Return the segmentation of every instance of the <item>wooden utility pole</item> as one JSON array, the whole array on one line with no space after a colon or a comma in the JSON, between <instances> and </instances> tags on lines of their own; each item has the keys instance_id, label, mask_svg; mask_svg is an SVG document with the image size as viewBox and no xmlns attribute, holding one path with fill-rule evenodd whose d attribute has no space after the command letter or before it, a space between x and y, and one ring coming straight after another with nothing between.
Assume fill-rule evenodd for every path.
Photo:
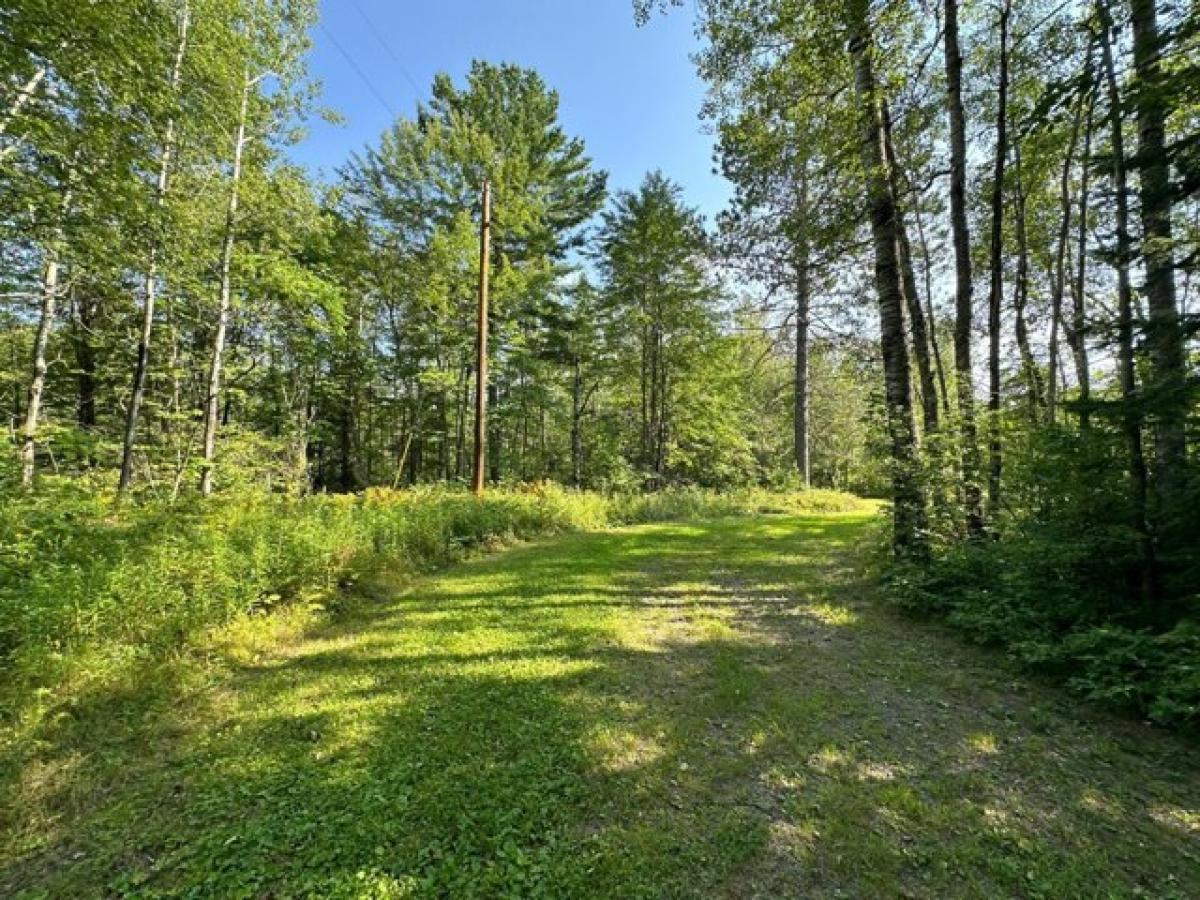
<instances>
[{"instance_id":1,"label":"wooden utility pole","mask_svg":"<svg viewBox=\"0 0 1200 900\"><path fill-rule=\"evenodd\" d=\"M476 496L482 496L484 487L488 368L488 296L490 253L491 209L491 183L485 179L482 190L482 210L480 236L480 256L479 297L477 327L477 369L473 483L473 491Z\"/></svg>"}]
</instances>

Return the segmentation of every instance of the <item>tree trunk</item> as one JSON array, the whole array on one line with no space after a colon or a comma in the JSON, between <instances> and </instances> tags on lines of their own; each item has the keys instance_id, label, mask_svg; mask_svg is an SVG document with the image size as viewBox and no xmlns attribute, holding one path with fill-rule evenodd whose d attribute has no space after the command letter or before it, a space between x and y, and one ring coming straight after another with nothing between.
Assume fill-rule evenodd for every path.
<instances>
[{"instance_id":1,"label":"tree trunk","mask_svg":"<svg viewBox=\"0 0 1200 900\"><path fill-rule=\"evenodd\" d=\"M1090 428L1091 402L1090 360L1087 343L1087 322L1086 277L1088 258L1089 198L1092 137L1093 133L1095 93L1089 98L1084 130L1084 142L1081 161L1079 209L1077 229L1077 262L1072 290L1072 323L1069 336L1079 388L1079 405L1080 427L1085 433Z\"/></svg>"},{"instance_id":2,"label":"tree trunk","mask_svg":"<svg viewBox=\"0 0 1200 900\"><path fill-rule=\"evenodd\" d=\"M582 433L581 429L583 400L582 368L580 359L577 354L573 360L572 401L571 454L571 482L573 487L580 488L582 481Z\"/></svg>"},{"instance_id":3,"label":"tree trunk","mask_svg":"<svg viewBox=\"0 0 1200 900\"><path fill-rule=\"evenodd\" d=\"M923 276L925 291L925 309L930 343L938 381L943 413L948 416L950 412L949 393L947 386L944 364L937 334L938 330L933 301L932 273L929 250L924 231L922 217L917 205L914 217L917 226L923 261Z\"/></svg>"},{"instance_id":4,"label":"tree trunk","mask_svg":"<svg viewBox=\"0 0 1200 900\"><path fill-rule=\"evenodd\" d=\"M9 127L21 113L24 108L34 96L47 73L45 66L39 66L18 92L6 113L0 121L0 136L5 135ZM14 151L16 145L11 145L0 150L0 160L4 159Z\"/></svg>"},{"instance_id":5,"label":"tree trunk","mask_svg":"<svg viewBox=\"0 0 1200 900\"><path fill-rule=\"evenodd\" d=\"M661 487L666 484L665 471L666 449L668 445L670 404L668 399L669 375L669 370L664 358L660 363L660 408L656 438L656 454L654 467L656 487ZM660 347L660 356L665 356L665 347ZM660 344L662 339L660 334Z\"/></svg>"},{"instance_id":6,"label":"tree trunk","mask_svg":"<svg viewBox=\"0 0 1200 900\"><path fill-rule=\"evenodd\" d=\"M649 363L650 349L649 326L644 324L641 330L639 382L640 398L639 463L644 467L649 457L649 437L650 431L649 408Z\"/></svg>"},{"instance_id":7,"label":"tree trunk","mask_svg":"<svg viewBox=\"0 0 1200 900\"><path fill-rule=\"evenodd\" d=\"M1154 464L1155 487L1160 503L1171 510L1178 504L1185 474L1186 368L1184 342L1175 290L1171 216L1172 208L1168 158L1165 147L1165 121L1167 114L1161 65L1161 41L1158 29L1156 0L1131 0L1134 65L1138 83L1135 100L1139 134L1137 164L1140 174L1140 207L1143 236L1142 249L1145 271L1145 293L1148 309L1147 340L1153 403L1157 413L1154 418L1155 455Z\"/></svg>"},{"instance_id":8,"label":"tree trunk","mask_svg":"<svg viewBox=\"0 0 1200 900\"><path fill-rule=\"evenodd\" d=\"M923 423L926 433L935 433L939 426L938 394L930 354L928 327L917 289L912 259L911 245L900 204L900 185L889 110L885 104L882 109L883 135L885 159L888 168L889 182L895 214L895 227L897 235L897 257L901 273L901 283L912 336L912 342L917 364L921 394Z\"/></svg>"},{"instance_id":9,"label":"tree trunk","mask_svg":"<svg viewBox=\"0 0 1200 900\"><path fill-rule=\"evenodd\" d=\"M1131 589L1140 592L1143 600L1149 600L1154 593L1155 571L1154 551L1147 520L1148 479L1143 445L1140 403L1137 391L1133 336L1133 300L1129 265L1132 253L1132 243L1129 231L1128 189L1123 132L1123 109L1115 72L1110 35L1112 24L1103 0L1097 5L1100 13L1102 58L1108 90L1112 159L1112 174L1116 198L1116 261L1118 280L1118 368L1122 399L1122 426L1128 449L1132 526L1137 538L1141 576L1131 580Z\"/></svg>"},{"instance_id":10,"label":"tree trunk","mask_svg":"<svg viewBox=\"0 0 1200 900\"><path fill-rule=\"evenodd\" d=\"M1016 282L1014 289L1014 327L1021 363L1022 375L1028 393L1031 421L1035 423L1039 421L1043 400L1042 374L1032 351L1026 316L1029 293L1029 252L1027 226L1027 199L1022 178L1020 143L1014 142L1014 167L1016 198L1015 211L1015 221L1018 250Z\"/></svg>"},{"instance_id":11,"label":"tree trunk","mask_svg":"<svg viewBox=\"0 0 1200 900\"><path fill-rule=\"evenodd\" d=\"M72 341L76 364L77 394L77 423L82 429L91 430L96 426L96 372L97 368L96 349L92 340L92 329L97 304L72 291L73 300L71 305L72 325Z\"/></svg>"},{"instance_id":12,"label":"tree trunk","mask_svg":"<svg viewBox=\"0 0 1200 900\"><path fill-rule=\"evenodd\" d=\"M252 84L249 74L243 77L243 87L235 136L230 192L226 211L221 259L218 310L205 403L205 409L200 490L203 496L211 495L213 488L213 463L215 452L223 358L231 304L231 280L243 155L246 142L247 122Z\"/></svg>"},{"instance_id":13,"label":"tree trunk","mask_svg":"<svg viewBox=\"0 0 1200 900\"><path fill-rule=\"evenodd\" d=\"M456 479L463 479L465 472L466 444L466 423L467 409L470 402L470 382L471 368L460 365L459 376L459 388L457 392L455 460L455 475Z\"/></svg>"},{"instance_id":14,"label":"tree trunk","mask_svg":"<svg viewBox=\"0 0 1200 900\"><path fill-rule=\"evenodd\" d=\"M796 464L803 485L806 489L811 486L811 472L809 426L809 337L811 294L809 263L807 241L802 241L798 251L798 260L796 270L796 336L794 382L794 448Z\"/></svg>"},{"instance_id":15,"label":"tree trunk","mask_svg":"<svg viewBox=\"0 0 1200 900\"><path fill-rule=\"evenodd\" d=\"M855 68L855 84L862 121L861 148L875 259L875 281L879 306L888 426L891 446L894 531L893 548L897 556L920 557L926 550L924 495L917 466L915 425L913 419L908 355L903 323L903 300L897 251L896 210L889 179L883 142L881 104L872 63L872 44L867 0L845 0L850 36L849 44Z\"/></svg>"},{"instance_id":16,"label":"tree trunk","mask_svg":"<svg viewBox=\"0 0 1200 900\"><path fill-rule=\"evenodd\" d=\"M973 306L972 265L966 203L967 156L966 151L966 123L962 97L962 57L959 42L957 0L946 0L944 30L945 67L947 79L947 103L950 128L951 178L950 190L952 230L955 254L955 362L957 394L961 427L963 484L968 534L979 535L983 530L982 495L979 479L981 465L974 406L974 393L971 354Z\"/></svg>"},{"instance_id":17,"label":"tree trunk","mask_svg":"<svg viewBox=\"0 0 1200 900\"><path fill-rule=\"evenodd\" d=\"M338 419L338 449L339 471L338 487L342 493L352 493L360 488L355 453L357 421L354 403L348 399L342 406Z\"/></svg>"},{"instance_id":18,"label":"tree trunk","mask_svg":"<svg viewBox=\"0 0 1200 900\"><path fill-rule=\"evenodd\" d=\"M1081 96L1073 120L1071 133L1063 163L1060 185L1060 195L1061 219L1056 241L1051 286L1051 328L1048 347L1049 351L1048 372L1046 392L1046 423L1052 426L1056 424L1060 357L1059 350L1059 335L1063 319L1063 303L1066 291L1067 267L1067 252L1071 228L1072 208L1071 185L1071 173L1077 148L1085 99ZM1088 69L1090 70L1090 47Z\"/></svg>"},{"instance_id":19,"label":"tree trunk","mask_svg":"<svg viewBox=\"0 0 1200 900\"><path fill-rule=\"evenodd\" d=\"M141 407L144 399L157 291L159 240L157 231L152 235L147 269L143 282L143 303L141 329L123 440L122 460L118 485L118 494L125 492L131 483L136 434ZM167 122L163 144L160 152L155 201L156 208L159 213L164 209L169 187L170 168L175 147L175 121L172 116ZM169 82L172 96L178 92L187 45L190 23L190 3L184 2L181 12L177 45Z\"/></svg>"},{"instance_id":20,"label":"tree trunk","mask_svg":"<svg viewBox=\"0 0 1200 900\"><path fill-rule=\"evenodd\" d=\"M27 395L25 422L23 428L20 454L22 470L21 481L23 488L30 489L33 485L36 457L36 436L47 372L47 347L54 320L59 289L60 266L57 247L51 247L47 252L42 282L40 310L33 351L32 376Z\"/></svg>"},{"instance_id":21,"label":"tree trunk","mask_svg":"<svg viewBox=\"0 0 1200 900\"><path fill-rule=\"evenodd\" d=\"M496 412L498 410L500 397L498 384L494 380L489 380L487 388L487 402L488 408L491 412L487 421L487 444L488 454L487 459L490 480L493 485L499 485L503 474L503 438L500 422Z\"/></svg>"},{"instance_id":22,"label":"tree trunk","mask_svg":"<svg viewBox=\"0 0 1200 900\"><path fill-rule=\"evenodd\" d=\"M649 486L655 490L659 485L658 470L661 411L661 401L659 393L660 383L660 345L659 328L657 318L650 328L649 391L649 414L648 457L646 461L650 476Z\"/></svg>"},{"instance_id":23,"label":"tree trunk","mask_svg":"<svg viewBox=\"0 0 1200 900\"><path fill-rule=\"evenodd\" d=\"M988 403L989 415L988 512L992 519L999 513L1002 470L1002 446L1000 429L1001 389L1000 343L1003 284L1003 224L1004 184L1007 150L1008 35L1010 0L1002 0L999 24L1000 34L996 139L991 197L990 274L988 312L989 354L988 360L989 382Z\"/></svg>"}]
</instances>

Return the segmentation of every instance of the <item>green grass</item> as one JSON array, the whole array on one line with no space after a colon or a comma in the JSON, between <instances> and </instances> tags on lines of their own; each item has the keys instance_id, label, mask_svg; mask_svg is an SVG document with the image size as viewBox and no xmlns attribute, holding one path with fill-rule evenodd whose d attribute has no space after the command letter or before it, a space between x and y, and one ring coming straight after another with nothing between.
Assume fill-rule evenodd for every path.
<instances>
[{"instance_id":1,"label":"green grass","mask_svg":"<svg viewBox=\"0 0 1200 900\"><path fill-rule=\"evenodd\" d=\"M0 853L0 896L98 896L326 897L999 896L1050 897L1200 896L1200 751L1176 738L1081 711L1057 691L1033 684L943 632L896 618L877 602L866 561L873 513L866 512L729 518L571 534L476 559L409 584L372 583L331 622L292 612L242 619L223 632L209 659L164 660L160 675L122 697L83 694L15 754Z\"/></svg>"}]
</instances>

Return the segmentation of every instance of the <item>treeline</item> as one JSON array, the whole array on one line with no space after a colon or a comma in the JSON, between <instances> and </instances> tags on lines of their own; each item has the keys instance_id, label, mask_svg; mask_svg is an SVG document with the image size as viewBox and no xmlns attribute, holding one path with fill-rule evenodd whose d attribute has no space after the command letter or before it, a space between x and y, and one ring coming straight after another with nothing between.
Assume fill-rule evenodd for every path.
<instances>
[{"instance_id":1,"label":"treeline","mask_svg":"<svg viewBox=\"0 0 1200 900\"><path fill-rule=\"evenodd\" d=\"M652 172L638 189L612 194L580 139L563 132L556 93L529 69L477 62L462 85L439 75L426 101L323 184L286 159L317 99L304 62L317 12L314 0L102 0L65 12L54 0L16 0L0 12L0 50L5 77L0 149L4 236L0 270L0 402L15 450L0 465L0 480L29 489L45 475L90 475L99 486L162 499L248 486L295 493L468 480L470 471L480 188L486 178L494 188L488 458L492 483L553 479L582 486L616 488L797 482L811 473L822 484L865 491L881 488L881 406L864 341L831 327L814 348L812 413L822 438L794 464L793 335L727 274L721 242L666 177Z\"/></svg>"},{"instance_id":2,"label":"treeline","mask_svg":"<svg viewBox=\"0 0 1200 900\"><path fill-rule=\"evenodd\" d=\"M712 86L706 111L719 131L722 168L739 189L726 232L743 264L793 297L801 359L807 322L837 307L848 288L874 299L886 397L897 593L913 608L944 613L983 640L1004 642L1020 660L1062 673L1084 692L1171 722L1199 719L1200 489L1196 463L1197 363L1195 284L1200 258L1200 16L1196 6L1150 0L971 4L853 0L824 4L777 0L705 0L698 5L701 71ZM671 3L639 3L641 16Z\"/></svg>"}]
</instances>

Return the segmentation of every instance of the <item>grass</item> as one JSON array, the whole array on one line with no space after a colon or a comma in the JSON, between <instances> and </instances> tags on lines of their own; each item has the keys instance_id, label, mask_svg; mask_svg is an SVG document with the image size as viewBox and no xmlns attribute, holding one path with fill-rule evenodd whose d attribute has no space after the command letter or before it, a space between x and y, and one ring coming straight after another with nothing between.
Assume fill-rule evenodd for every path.
<instances>
[{"instance_id":1,"label":"grass","mask_svg":"<svg viewBox=\"0 0 1200 900\"><path fill-rule=\"evenodd\" d=\"M1200 750L1174 737L1079 710L1062 693L1022 680L996 659L932 628L898 619L878 603L864 561L873 514L863 512L766 515L573 533L477 559L407 584L371 583L330 622L294 611L239 620L224 631L209 660L165 661L160 675L123 697L85 695L48 723L14 768L15 801L0 820L0 894L8 896L453 897L871 896L1200 897Z\"/></svg>"}]
</instances>

